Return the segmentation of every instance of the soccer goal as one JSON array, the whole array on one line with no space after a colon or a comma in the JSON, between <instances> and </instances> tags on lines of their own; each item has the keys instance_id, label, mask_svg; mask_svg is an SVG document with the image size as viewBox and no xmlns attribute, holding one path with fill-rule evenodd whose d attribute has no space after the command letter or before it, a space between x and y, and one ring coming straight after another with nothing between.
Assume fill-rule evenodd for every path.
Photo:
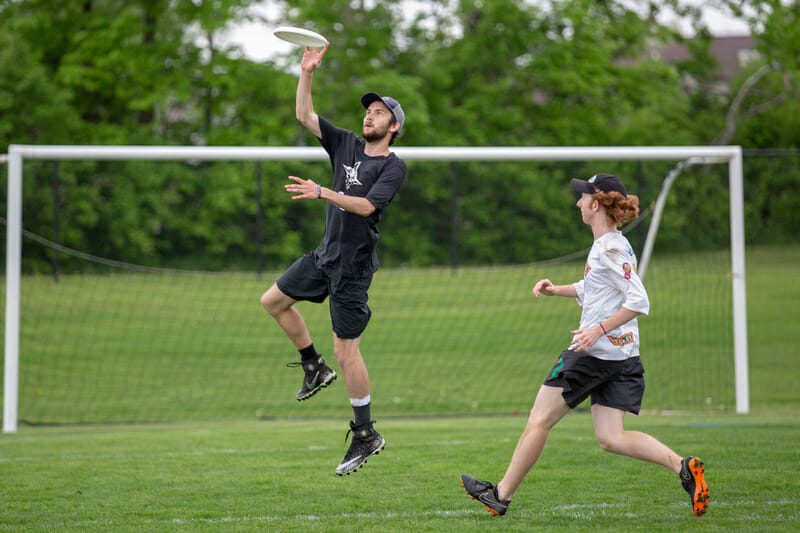
<instances>
[{"instance_id":1,"label":"soccer goal","mask_svg":"<svg viewBox=\"0 0 800 533\"><path fill-rule=\"evenodd\" d=\"M50 289L37 287L38 280L22 275L23 236L29 236L22 221L23 163L27 160L64 161L272 161L327 162L327 156L321 148L286 147L51 146L11 145L7 157L8 171L3 432L17 431L21 380L29 369L43 375L26 385L25 398L47 398L47 409L55 409L94 388L105 393L87 401L86 411L110 410L96 420L168 420L181 403L189 417L196 405L206 397L210 406L202 416L218 417L228 413L256 412L258 416L272 416L269 410L237 403L243 392L272 384L272 376L259 372L257 360L249 366L236 366L241 358L222 358L219 353L249 353L265 345L246 345L243 339L259 337L256 328L267 327L248 318L264 311L225 307L236 297L221 281L203 278L200 290L196 274L147 277L129 274L93 278L86 276L59 285L72 292L41 321L52 320L53 340L31 338L32 351L49 355L38 363L26 366L27 353L20 351L20 325L26 318L20 294L29 287L48 296L31 308L47 308ZM416 334L409 340L385 320L370 327L373 351L385 350L386 358L371 364L377 365L376 380L400 374L415 380L412 395L406 395L407 384L383 383L385 410L399 414L411 412L424 403L425 413L474 412L513 412L532 401L531 379L513 371L514 365L527 365L525 358L505 369L484 362L485 356L511 354L526 349L531 340L503 348L481 343L486 333L524 338L536 322L549 329L569 327L577 318L573 309L557 308L558 322L544 323L540 309L529 310L530 277L542 274L538 265L510 269L465 269L454 274L447 269L380 270L374 300L396 302L382 314ZM669 190L681 171L693 165L727 165L730 212L730 263L718 277L731 286L723 300L725 328L732 338L729 356L736 413L749 413L742 152L740 147L396 147L396 154L409 162L485 162L670 161L677 165L664 182L655 207L639 266L649 290L679 300L672 283L659 280L659 259L650 260ZM85 329L72 319L105 323L100 309L136 308L136 297L148 302L137 314L126 314L106 329L97 330L70 351L62 351L59 341ZM205 291L203 316L182 317L188 311L173 306L181 290ZM447 361L449 353L474 354L476 363L458 383L452 379L453 361ZM464 399L466 393L489 382L493 372L497 372L496 402ZM244 286L255 300L264 286L246 275L235 276L238 291ZM664 351L684 352L686 347L715 341L694 337ZM669 344L670 326L655 324L652 337ZM128 365L119 374L97 373L93 379L70 381L76 376ZM210 335L190 354L179 351L205 331ZM124 360L132 343L147 356L132 363ZM333 414L334 403L321 398L315 415ZM117 402L114 390L125 386L138 395ZM326 323L325 311L308 310L308 322ZM157 362L152 354L167 346L182 354L173 359L168 352ZM135 277L123 290L105 284ZM210 388L203 380L225 375L226 379ZM269 406L269 398L252 395L252 403ZM173 407L153 407L148 402L156 397ZM151 334L163 330L170 339L156 342ZM67 415L64 421L92 421L79 415ZM464 287L475 293L472 300L458 294ZM282 338L274 342L284 352L286 340ZM186 374L189 369L204 369L205 374ZM509 314L520 309L519 318L509 321ZM425 299L413 300L420 286ZM121 298L113 303L102 299L111 295ZM50 387L62 386L68 387L51 394ZM668 410L671 400L665 400L660 408ZM691 353L675 353L676 357L693 357ZM546 352L556 356L555 347L546 347ZM87 353L101 345L100 354ZM521 403L511 398L526 394ZM411 364L403 357L419 357ZM432 322L436 328L419 329ZM475 290L492 285L485 293ZM413 366L425 366L413 374Z\"/></svg>"}]
</instances>

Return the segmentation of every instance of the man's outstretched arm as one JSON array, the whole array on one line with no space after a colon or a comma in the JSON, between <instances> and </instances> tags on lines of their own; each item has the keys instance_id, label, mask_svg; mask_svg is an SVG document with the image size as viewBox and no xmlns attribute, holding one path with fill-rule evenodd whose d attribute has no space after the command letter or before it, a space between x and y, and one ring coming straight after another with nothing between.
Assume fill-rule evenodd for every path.
<instances>
[{"instance_id":1,"label":"man's outstretched arm","mask_svg":"<svg viewBox=\"0 0 800 533\"><path fill-rule=\"evenodd\" d=\"M320 186L311 180L307 180L294 176L289 176L289 179L295 183L285 185L286 191L294 194L291 200L306 199L323 199L349 212L365 217L369 216L375 211L375 207L369 199L361 197L339 194L328 188Z\"/></svg>"},{"instance_id":2,"label":"man's outstretched arm","mask_svg":"<svg viewBox=\"0 0 800 533\"><path fill-rule=\"evenodd\" d=\"M307 47L303 47L304 53L301 63L301 73L299 79L296 96L296 117L312 134L321 139L321 133L318 115L314 112L313 103L311 92L313 73L321 61L330 44L326 44L323 49Z\"/></svg>"}]
</instances>

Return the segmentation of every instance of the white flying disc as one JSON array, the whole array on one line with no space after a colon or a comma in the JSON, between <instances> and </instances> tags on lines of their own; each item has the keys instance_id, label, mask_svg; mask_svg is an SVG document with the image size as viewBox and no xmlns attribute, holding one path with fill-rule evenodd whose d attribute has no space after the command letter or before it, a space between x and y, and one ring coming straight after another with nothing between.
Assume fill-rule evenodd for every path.
<instances>
[{"instance_id":1,"label":"white flying disc","mask_svg":"<svg viewBox=\"0 0 800 533\"><path fill-rule=\"evenodd\" d=\"M326 38L320 34L306 29L295 27L288 27L284 26L274 30L274 35L279 38L286 41L297 45L317 48L325 46L329 42Z\"/></svg>"}]
</instances>

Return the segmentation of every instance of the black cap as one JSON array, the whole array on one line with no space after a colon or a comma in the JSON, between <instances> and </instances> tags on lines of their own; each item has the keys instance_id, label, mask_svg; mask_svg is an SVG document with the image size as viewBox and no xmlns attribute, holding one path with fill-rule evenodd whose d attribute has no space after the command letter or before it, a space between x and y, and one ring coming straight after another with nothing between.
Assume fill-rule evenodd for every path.
<instances>
[{"instance_id":1,"label":"black cap","mask_svg":"<svg viewBox=\"0 0 800 533\"><path fill-rule=\"evenodd\" d=\"M579 193L593 194L597 192L610 192L614 191L619 193L626 198L627 194L625 187L619 178L614 175L602 173L598 173L588 180L572 179L571 184L572 189Z\"/></svg>"},{"instance_id":2,"label":"black cap","mask_svg":"<svg viewBox=\"0 0 800 533\"><path fill-rule=\"evenodd\" d=\"M390 110L398 123L399 123L400 127L398 131L403 127L405 117L403 109L397 100L389 96L380 96L379 94L372 92L367 92L361 98L361 102L364 108L368 108L371 103L375 101L382 101Z\"/></svg>"}]
</instances>

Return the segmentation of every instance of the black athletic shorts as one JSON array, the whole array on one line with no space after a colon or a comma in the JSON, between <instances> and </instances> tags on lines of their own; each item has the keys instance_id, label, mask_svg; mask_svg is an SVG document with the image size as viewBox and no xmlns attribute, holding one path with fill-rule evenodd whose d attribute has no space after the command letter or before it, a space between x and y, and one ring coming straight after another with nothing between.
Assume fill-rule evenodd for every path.
<instances>
[{"instance_id":1,"label":"black athletic shorts","mask_svg":"<svg viewBox=\"0 0 800 533\"><path fill-rule=\"evenodd\" d=\"M282 292L294 300L321 303L330 295L329 307L333 330L340 339L354 339L361 336L371 318L371 311L367 304L368 298L367 292L372 280L372 274L366 277L358 278L346 277L330 278L316 266L313 255L311 251L294 262L278 280L277 285Z\"/></svg>"},{"instance_id":2,"label":"black athletic shorts","mask_svg":"<svg viewBox=\"0 0 800 533\"><path fill-rule=\"evenodd\" d=\"M568 406L573 409L591 395L591 403L618 409L635 414L639 413L645 387L643 366L639 356L620 361L603 360L584 353L577 353L571 350L565 350L562 354L545 381L544 385L563 388L562 395Z\"/></svg>"}]
</instances>

